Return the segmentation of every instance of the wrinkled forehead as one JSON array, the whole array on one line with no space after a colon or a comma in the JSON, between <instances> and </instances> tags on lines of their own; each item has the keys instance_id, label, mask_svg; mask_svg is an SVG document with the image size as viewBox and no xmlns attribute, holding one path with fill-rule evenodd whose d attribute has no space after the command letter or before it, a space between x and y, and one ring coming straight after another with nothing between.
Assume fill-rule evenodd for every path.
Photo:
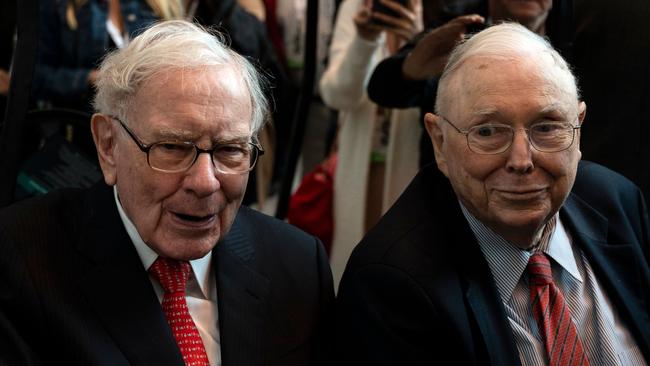
<instances>
[{"instance_id":1,"label":"wrinkled forehead","mask_svg":"<svg viewBox=\"0 0 650 366\"><path fill-rule=\"evenodd\" d=\"M548 52L538 52L529 54L497 55L478 55L467 58L447 77L447 81L442 85L439 94L444 99L442 107L448 110L450 104L458 105L470 102L474 99L497 93L520 98L530 95L544 94L557 105L564 105L567 110L578 107L578 93L574 78L569 70L561 64Z\"/></svg>"},{"instance_id":2,"label":"wrinkled forehead","mask_svg":"<svg viewBox=\"0 0 650 366\"><path fill-rule=\"evenodd\" d=\"M210 66L186 68L173 68L160 71L141 83L135 93L132 103L132 108L128 112L137 113L151 109L164 110L174 110L179 107L178 102L190 99L197 105L203 105L207 107L217 108L221 107L240 108L247 111L251 110L251 100L249 88L241 76L241 72L235 65L221 65L217 66Z\"/></svg>"},{"instance_id":3,"label":"wrinkled forehead","mask_svg":"<svg viewBox=\"0 0 650 366\"><path fill-rule=\"evenodd\" d=\"M229 64L219 65L178 68L170 68L162 69L154 73L148 78L140 83L136 90L136 96L147 96L159 94L163 94L173 96L189 93L204 94L211 94L217 88L231 91L237 94L243 94L248 95L248 88L242 77L241 70L235 65Z\"/></svg>"}]
</instances>

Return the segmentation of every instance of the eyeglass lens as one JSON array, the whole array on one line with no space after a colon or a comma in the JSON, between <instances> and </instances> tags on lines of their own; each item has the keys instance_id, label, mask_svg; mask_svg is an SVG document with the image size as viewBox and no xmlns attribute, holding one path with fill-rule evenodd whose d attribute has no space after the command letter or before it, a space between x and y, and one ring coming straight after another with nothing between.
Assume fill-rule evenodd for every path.
<instances>
[{"instance_id":1,"label":"eyeglass lens","mask_svg":"<svg viewBox=\"0 0 650 366\"><path fill-rule=\"evenodd\" d=\"M149 151L149 163L152 168L163 171L175 172L188 169L196 160L198 152L197 148L191 143L163 142L154 144ZM243 173L251 170L257 159L257 148L250 144L229 144L217 146L212 152L212 160L217 170L226 173Z\"/></svg>"},{"instance_id":2,"label":"eyeglass lens","mask_svg":"<svg viewBox=\"0 0 650 366\"><path fill-rule=\"evenodd\" d=\"M527 130L529 140L535 149L546 152L555 152L567 149L573 143L574 135L574 127L568 123L559 123L552 122L548 123L539 123L532 126ZM480 153L498 153L507 150L510 146L513 140L515 131L512 127L505 125L480 125L470 129L467 134L468 146L474 151Z\"/></svg>"}]
</instances>

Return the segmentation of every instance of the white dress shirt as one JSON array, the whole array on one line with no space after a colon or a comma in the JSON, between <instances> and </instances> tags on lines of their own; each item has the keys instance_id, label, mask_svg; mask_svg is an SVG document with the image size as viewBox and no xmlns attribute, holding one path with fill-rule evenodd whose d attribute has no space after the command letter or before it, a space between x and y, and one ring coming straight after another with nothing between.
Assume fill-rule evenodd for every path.
<instances>
[{"instance_id":1,"label":"white dress shirt","mask_svg":"<svg viewBox=\"0 0 650 366\"><path fill-rule=\"evenodd\" d=\"M220 335L218 325L218 314L216 280L212 270L211 251L202 258L190 261L192 269L188 281L186 291L186 298L189 312L197 327L208 357L211 366L221 366L220 343ZM114 194L117 207L124 226L144 266L147 271L158 257L157 253L144 243L134 225L124 211L119 200L115 186ZM149 275L151 281L159 301L162 303L163 291L158 281Z\"/></svg>"}]
</instances>

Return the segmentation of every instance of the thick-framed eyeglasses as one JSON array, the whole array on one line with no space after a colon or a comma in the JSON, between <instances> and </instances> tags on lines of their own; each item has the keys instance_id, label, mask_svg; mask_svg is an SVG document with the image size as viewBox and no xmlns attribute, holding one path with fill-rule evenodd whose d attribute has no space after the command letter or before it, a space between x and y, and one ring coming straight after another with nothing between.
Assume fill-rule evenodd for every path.
<instances>
[{"instance_id":1,"label":"thick-framed eyeglasses","mask_svg":"<svg viewBox=\"0 0 650 366\"><path fill-rule=\"evenodd\" d=\"M516 129L508 125L503 124L489 123L477 125L465 130L461 130L445 117L439 116L459 133L464 134L467 140L467 144L470 150L479 154L498 154L508 150L514 140L514 136ZM572 146L575 138L575 131L581 128L581 125L574 125L568 122L549 121L535 123L526 128L522 128L526 133L531 146L537 150L543 152L558 152L563 151Z\"/></svg>"},{"instance_id":2,"label":"thick-framed eyeglasses","mask_svg":"<svg viewBox=\"0 0 650 366\"><path fill-rule=\"evenodd\" d=\"M265 152L257 142L234 142L220 143L209 149L201 149L195 143L187 141L161 141L149 144L143 143L127 126L123 121L114 116L109 116L118 122L136 144L147 156L148 165L154 170L167 173L177 173L186 171L193 166L201 153L206 153L210 155L213 165L217 171L223 174L243 174L252 170L260 156Z\"/></svg>"}]
</instances>

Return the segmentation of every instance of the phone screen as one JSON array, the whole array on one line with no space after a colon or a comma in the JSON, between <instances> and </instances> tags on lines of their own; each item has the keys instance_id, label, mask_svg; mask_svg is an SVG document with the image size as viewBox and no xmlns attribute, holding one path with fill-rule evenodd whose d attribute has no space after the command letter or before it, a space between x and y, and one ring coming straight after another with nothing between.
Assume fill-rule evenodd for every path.
<instances>
[{"instance_id":1,"label":"phone screen","mask_svg":"<svg viewBox=\"0 0 650 366\"><path fill-rule=\"evenodd\" d=\"M391 16L395 17L399 17L398 13L392 9L386 6L379 0L373 0L372 7L372 12L379 12ZM391 0L402 5L406 7L409 0ZM373 19L373 23L380 25L389 25L382 21L377 19Z\"/></svg>"}]
</instances>

